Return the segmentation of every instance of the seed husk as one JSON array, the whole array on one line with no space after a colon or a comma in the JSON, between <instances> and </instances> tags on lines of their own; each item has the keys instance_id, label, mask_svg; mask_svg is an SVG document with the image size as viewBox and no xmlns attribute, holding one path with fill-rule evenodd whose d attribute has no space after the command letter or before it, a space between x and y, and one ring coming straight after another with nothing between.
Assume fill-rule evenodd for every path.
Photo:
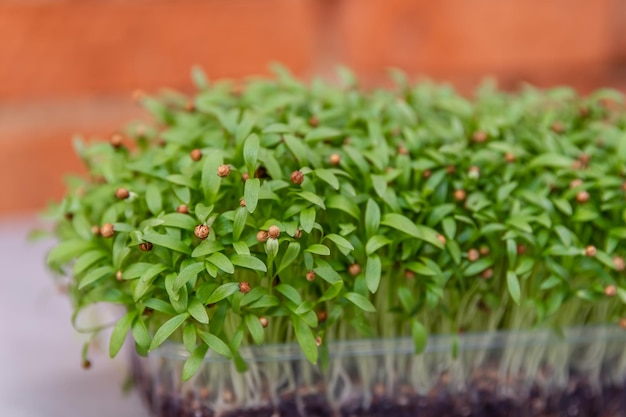
<instances>
[{"instance_id":1,"label":"seed husk","mask_svg":"<svg viewBox=\"0 0 626 417\"><path fill-rule=\"evenodd\" d=\"M217 175L220 177L226 177L230 174L231 170L230 166L224 164L224 165L219 166L217 170Z\"/></svg>"},{"instance_id":2,"label":"seed husk","mask_svg":"<svg viewBox=\"0 0 626 417\"><path fill-rule=\"evenodd\" d=\"M258 232L257 233L256 238L259 242L263 243L267 241L269 237L269 236L267 232L262 230Z\"/></svg>"},{"instance_id":3,"label":"seed husk","mask_svg":"<svg viewBox=\"0 0 626 417\"><path fill-rule=\"evenodd\" d=\"M195 227L194 232L195 236L200 239L202 240L206 239L209 235L210 234L210 230L209 226L202 224L200 224Z\"/></svg>"},{"instance_id":4,"label":"seed husk","mask_svg":"<svg viewBox=\"0 0 626 417\"><path fill-rule=\"evenodd\" d=\"M290 178L292 183L296 185L299 185L303 183L304 179L304 175L301 171L297 170L292 172Z\"/></svg>"},{"instance_id":5,"label":"seed husk","mask_svg":"<svg viewBox=\"0 0 626 417\"><path fill-rule=\"evenodd\" d=\"M116 198L121 200L126 199L130 196L130 194L128 190L125 188L121 187L116 189L115 194Z\"/></svg>"},{"instance_id":6,"label":"seed husk","mask_svg":"<svg viewBox=\"0 0 626 417\"><path fill-rule=\"evenodd\" d=\"M100 230L100 234L105 238L111 238L114 234L115 232L113 224L109 223L106 223L101 226Z\"/></svg>"},{"instance_id":7,"label":"seed husk","mask_svg":"<svg viewBox=\"0 0 626 417\"><path fill-rule=\"evenodd\" d=\"M194 162L200 161L203 155L201 150L199 149L193 149L190 153L190 157Z\"/></svg>"},{"instance_id":8,"label":"seed husk","mask_svg":"<svg viewBox=\"0 0 626 417\"><path fill-rule=\"evenodd\" d=\"M251 287L249 283L245 281L243 281L239 283L239 290L240 292L245 294L251 291Z\"/></svg>"}]
</instances>

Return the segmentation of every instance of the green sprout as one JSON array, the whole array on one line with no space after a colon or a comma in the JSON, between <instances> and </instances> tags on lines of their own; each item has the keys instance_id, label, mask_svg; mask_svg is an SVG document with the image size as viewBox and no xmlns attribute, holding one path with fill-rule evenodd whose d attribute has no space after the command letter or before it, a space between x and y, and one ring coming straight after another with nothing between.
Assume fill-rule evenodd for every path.
<instances>
[{"instance_id":1,"label":"green sprout","mask_svg":"<svg viewBox=\"0 0 626 417\"><path fill-rule=\"evenodd\" d=\"M113 135L110 142L74 143L89 172L88 179L72 178L67 196L54 208L58 245L48 254L48 266L65 276L77 319L84 309L99 302L122 306L125 314L113 325L109 353L115 357L130 332L138 353L144 356L168 340L182 342L190 354L183 371L185 381L197 371L209 349L234 360L241 371L247 366L239 354L240 346L297 342L310 362L327 361L329 340L413 336L417 353L425 348L428 334L556 327L593 323L619 322L625 313L626 285L623 241L626 237L626 122L621 94L605 89L583 98L568 88L541 91L528 87L515 94L501 92L487 82L470 101L447 86L408 83L399 72L392 73L397 86L390 90L363 91L350 73L344 69L341 88L315 80L306 85L278 67L274 79L252 79L241 89L226 81L209 83L199 70L194 71L198 92L192 97L170 91L157 98L142 96L140 101L153 117L149 124L133 124L124 132ZM104 326L80 330L95 336Z\"/></svg>"}]
</instances>

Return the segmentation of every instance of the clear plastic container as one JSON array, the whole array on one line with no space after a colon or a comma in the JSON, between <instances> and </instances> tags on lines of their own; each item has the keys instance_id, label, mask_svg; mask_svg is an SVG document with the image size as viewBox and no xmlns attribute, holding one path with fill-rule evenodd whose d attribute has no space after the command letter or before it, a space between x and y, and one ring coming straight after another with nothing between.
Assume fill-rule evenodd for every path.
<instances>
[{"instance_id":1,"label":"clear plastic container","mask_svg":"<svg viewBox=\"0 0 626 417\"><path fill-rule=\"evenodd\" d=\"M626 416L626 332L617 326L566 328L561 334L551 330L434 336L430 337L425 353L414 356L412 339L346 341L331 344L329 367L325 373L305 360L297 345L278 345L247 348L241 351L251 368L245 373L238 373L232 363L216 355L207 357L198 374L186 383L181 383L181 374L186 355L184 347L173 344L163 346L146 358L132 357L133 373L136 385L155 415L161 417L274 417L383 416L388 417L503 416Z\"/></svg>"}]
</instances>

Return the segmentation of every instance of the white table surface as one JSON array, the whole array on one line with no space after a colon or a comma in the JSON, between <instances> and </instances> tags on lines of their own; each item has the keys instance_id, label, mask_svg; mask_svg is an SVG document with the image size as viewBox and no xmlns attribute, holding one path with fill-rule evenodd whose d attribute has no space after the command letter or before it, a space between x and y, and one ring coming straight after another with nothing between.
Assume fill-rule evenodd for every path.
<instances>
[{"instance_id":1,"label":"white table surface","mask_svg":"<svg viewBox=\"0 0 626 417\"><path fill-rule=\"evenodd\" d=\"M56 291L51 276L45 269L44 257L52 242L31 243L26 241L26 233L35 224L33 219L7 219L0 219L0 417L149 417L136 394L122 394L121 386L126 376L125 357L111 361L106 353L108 346L105 340L103 352L94 352L90 355L93 365L88 372L80 367L81 357L82 337L73 330L70 321L71 312L68 300Z\"/></svg>"}]
</instances>

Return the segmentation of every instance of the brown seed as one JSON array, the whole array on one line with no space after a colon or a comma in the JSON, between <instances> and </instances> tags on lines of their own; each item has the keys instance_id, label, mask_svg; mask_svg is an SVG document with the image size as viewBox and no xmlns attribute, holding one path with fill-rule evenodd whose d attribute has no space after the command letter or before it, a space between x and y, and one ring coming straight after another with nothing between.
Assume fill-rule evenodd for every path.
<instances>
[{"instance_id":1,"label":"brown seed","mask_svg":"<svg viewBox=\"0 0 626 417\"><path fill-rule=\"evenodd\" d=\"M268 231L268 235L270 238L277 239L280 235L280 231L279 227L273 225L269 227Z\"/></svg>"},{"instance_id":2,"label":"brown seed","mask_svg":"<svg viewBox=\"0 0 626 417\"><path fill-rule=\"evenodd\" d=\"M182 204L178 206L176 210L179 213L184 214L188 214L189 212L188 206L184 204Z\"/></svg>"},{"instance_id":3,"label":"brown seed","mask_svg":"<svg viewBox=\"0 0 626 417\"><path fill-rule=\"evenodd\" d=\"M267 318L265 317L261 317L260 316L259 321L263 328L267 328L267 327L269 323Z\"/></svg>"},{"instance_id":4,"label":"brown seed","mask_svg":"<svg viewBox=\"0 0 626 417\"><path fill-rule=\"evenodd\" d=\"M436 236L439 241L444 245L446 244L446 240L445 236L444 236L441 234L437 234L437 236Z\"/></svg>"},{"instance_id":5,"label":"brown seed","mask_svg":"<svg viewBox=\"0 0 626 417\"><path fill-rule=\"evenodd\" d=\"M96 225L95 225L91 227L91 230L92 234L96 236L100 234L100 228Z\"/></svg>"},{"instance_id":6,"label":"brown seed","mask_svg":"<svg viewBox=\"0 0 626 417\"><path fill-rule=\"evenodd\" d=\"M414 271L410 270L405 270L404 275L406 279L414 279L416 275Z\"/></svg>"},{"instance_id":7,"label":"brown seed","mask_svg":"<svg viewBox=\"0 0 626 417\"><path fill-rule=\"evenodd\" d=\"M583 165L587 165L590 161L590 155L586 153L584 153L580 155L578 159Z\"/></svg>"},{"instance_id":8,"label":"brown seed","mask_svg":"<svg viewBox=\"0 0 626 417\"><path fill-rule=\"evenodd\" d=\"M311 116L308 120L308 124L312 127L317 127L319 124L319 120L317 117L313 116Z\"/></svg>"},{"instance_id":9,"label":"brown seed","mask_svg":"<svg viewBox=\"0 0 626 417\"><path fill-rule=\"evenodd\" d=\"M240 292L245 294L249 292L250 292L251 288L250 284L248 282L244 281L243 281L239 283L239 290Z\"/></svg>"},{"instance_id":10,"label":"brown seed","mask_svg":"<svg viewBox=\"0 0 626 417\"><path fill-rule=\"evenodd\" d=\"M617 256L613 258L613 263L617 271L622 271L626 268L626 264L624 258L620 257L621 256Z\"/></svg>"},{"instance_id":11,"label":"brown seed","mask_svg":"<svg viewBox=\"0 0 626 417\"><path fill-rule=\"evenodd\" d=\"M505 160L507 163L511 163L515 162L516 158L516 156L512 153L506 153L505 156Z\"/></svg>"},{"instance_id":12,"label":"brown seed","mask_svg":"<svg viewBox=\"0 0 626 417\"><path fill-rule=\"evenodd\" d=\"M66 212L64 216L66 220L71 221L73 219L74 215L73 213L69 212L67 214Z\"/></svg>"},{"instance_id":13,"label":"brown seed","mask_svg":"<svg viewBox=\"0 0 626 417\"><path fill-rule=\"evenodd\" d=\"M196 110L195 103L192 101L188 101L185 105L185 110L188 112L193 112Z\"/></svg>"},{"instance_id":14,"label":"brown seed","mask_svg":"<svg viewBox=\"0 0 626 417\"><path fill-rule=\"evenodd\" d=\"M106 223L102 225L100 229L100 233L103 237L108 238L112 237L114 234L114 228L113 224L109 223Z\"/></svg>"},{"instance_id":15,"label":"brown seed","mask_svg":"<svg viewBox=\"0 0 626 417\"><path fill-rule=\"evenodd\" d=\"M580 203L585 203L589 201L590 197L590 196L588 192L583 190L583 191L578 192L576 196L576 200Z\"/></svg>"},{"instance_id":16,"label":"brown seed","mask_svg":"<svg viewBox=\"0 0 626 417\"><path fill-rule=\"evenodd\" d=\"M231 171L231 170L230 166L224 164L220 166L219 166L217 170L217 175L220 177L225 177L229 175Z\"/></svg>"},{"instance_id":17,"label":"brown seed","mask_svg":"<svg viewBox=\"0 0 626 417\"><path fill-rule=\"evenodd\" d=\"M590 111L588 107L586 106L580 106L578 112L579 116L585 118L583 117L587 117L590 113Z\"/></svg>"},{"instance_id":18,"label":"brown seed","mask_svg":"<svg viewBox=\"0 0 626 417\"><path fill-rule=\"evenodd\" d=\"M302 236L302 230L298 228L295 233L294 236L295 239L300 239Z\"/></svg>"},{"instance_id":19,"label":"brown seed","mask_svg":"<svg viewBox=\"0 0 626 417\"><path fill-rule=\"evenodd\" d=\"M622 317L624 318L620 318L619 322L619 326L623 329L626 330L626 317Z\"/></svg>"},{"instance_id":20,"label":"brown seed","mask_svg":"<svg viewBox=\"0 0 626 417\"><path fill-rule=\"evenodd\" d=\"M270 178L268 174L267 175L267 170L265 167L261 166L255 170L255 178L263 179L268 178Z\"/></svg>"},{"instance_id":21,"label":"brown seed","mask_svg":"<svg viewBox=\"0 0 626 417\"><path fill-rule=\"evenodd\" d=\"M195 236L200 239L202 240L206 239L209 235L210 234L210 230L209 226L202 224L200 224L195 227L194 232Z\"/></svg>"},{"instance_id":22,"label":"brown seed","mask_svg":"<svg viewBox=\"0 0 626 417\"><path fill-rule=\"evenodd\" d=\"M474 262L479 259L480 255L479 251L473 248L467 251L467 257L470 262Z\"/></svg>"},{"instance_id":23,"label":"brown seed","mask_svg":"<svg viewBox=\"0 0 626 417\"><path fill-rule=\"evenodd\" d=\"M551 126L551 130L556 133L559 134L564 132L565 130L565 128L562 122L558 121L555 121Z\"/></svg>"},{"instance_id":24,"label":"brown seed","mask_svg":"<svg viewBox=\"0 0 626 417\"><path fill-rule=\"evenodd\" d=\"M147 252L151 251L153 247L153 244L149 242L142 242L139 246L140 250Z\"/></svg>"},{"instance_id":25,"label":"brown seed","mask_svg":"<svg viewBox=\"0 0 626 417\"><path fill-rule=\"evenodd\" d=\"M617 287L614 285L607 285L604 289L604 294L608 297L614 297L617 293Z\"/></svg>"},{"instance_id":26,"label":"brown seed","mask_svg":"<svg viewBox=\"0 0 626 417\"><path fill-rule=\"evenodd\" d=\"M91 368L92 364L90 360L89 359L85 359L82 363L81 365L83 369L87 370Z\"/></svg>"},{"instance_id":27,"label":"brown seed","mask_svg":"<svg viewBox=\"0 0 626 417\"><path fill-rule=\"evenodd\" d=\"M592 257L596 255L597 251L596 247L592 245L588 245L585 249L585 255L589 257Z\"/></svg>"},{"instance_id":28,"label":"brown seed","mask_svg":"<svg viewBox=\"0 0 626 417\"><path fill-rule=\"evenodd\" d=\"M583 166L582 164L579 160L575 160L571 165L572 169L576 170L580 170Z\"/></svg>"},{"instance_id":29,"label":"brown seed","mask_svg":"<svg viewBox=\"0 0 626 417\"><path fill-rule=\"evenodd\" d=\"M302 184L304 180L304 175L301 171L297 170L292 172L290 177L293 184L298 185Z\"/></svg>"},{"instance_id":30,"label":"brown seed","mask_svg":"<svg viewBox=\"0 0 626 417\"><path fill-rule=\"evenodd\" d=\"M454 196L455 200L460 201L458 202L464 201L466 197L466 193L465 191L461 189L458 189L454 191Z\"/></svg>"},{"instance_id":31,"label":"brown seed","mask_svg":"<svg viewBox=\"0 0 626 417\"><path fill-rule=\"evenodd\" d=\"M317 313L317 318L319 323L325 322L327 320L328 316L326 311L322 310L318 312Z\"/></svg>"},{"instance_id":32,"label":"brown seed","mask_svg":"<svg viewBox=\"0 0 626 417\"><path fill-rule=\"evenodd\" d=\"M493 276L493 269L489 268L488 268L481 273L481 277L484 279L491 279Z\"/></svg>"},{"instance_id":33,"label":"brown seed","mask_svg":"<svg viewBox=\"0 0 626 417\"><path fill-rule=\"evenodd\" d=\"M486 256L490 254L490 250L489 247L483 245L479 248L479 252L481 256Z\"/></svg>"},{"instance_id":34,"label":"brown seed","mask_svg":"<svg viewBox=\"0 0 626 417\"><path fill-rule=\"evenodd\" d=\"M361 268L359 264L355 263L354 263L349 266L348 270L351 275L354 276L358 275L361 272Z\"/></svg>"},{"instance_id":35,"label":"brown seed","mask_svg":"<svg viewBox=\"0 0 626 417\"><path fill-rule=\"evenodd\" d=\"M260 230L262 231L257 232L256 238L259 242L263 243L267 241L269 236L268 237L268 233L266 231Z\"/></svg>"},{"instance_id":36,"label":"brown seed","mask_svg":"<svg viewBox=\"0 0 626 417\"><path fill-rule=\"evenodd\" d=\"M242 181L245 182L250 178L249 174L247 173L243 173L242 176Z\"/></svg>"},{"instance_id":37,"label":"brown seed","mask_svg":"<svg viewBox=\"0 0 626 417\"><path fill-rule=\"evenodd\" d=\"M482 143L486 141L488 137L487 133L483 131L476 131L472 136L473 141L477 143Z\"/></svg>"},{"instance_id":38,"label":"brown seed","mask_svg":"<svg viewBox=\"0 0 626 417\"><path fill-rule=\"evenodd\" d=\"M116 280L118 281L122 281L123 279L122 271L120 270L119 269L116 273Z\"/></svg>"},{"instance_id":39,"label":"brown seed","mask_svg":"<svg viewBox=\"0 0 626 417\"><path fill-rule=\"evenodd\" d=\"M312 270L311 270L307 272L306 277L307 281L309 281L310 282L315 280L316 275L314 271Z\"/></svg>"},{"instance_id":40,"label":"brown seed","mask_svg":"<svg viewBox=\"0 0 626 417\"><path fill-rule=\"evenodd\" d=\"M427 179L431 177L432 173L432 171L431 170L428 170L424 171L422 175L423 175L423 178Z\"/></svg>"},{"instance_id":41,"label":"brown seed","mask_svg":"<svg viewBox=\"0 0 626 417\"><path fill-rule=\"evenodd\" d=\"M407 148L403 146L399 146L397 150L398 154L403 155L408 155L409 153L408 149Z\"/></svg>"},{"instance_id":42,"label":"brown seed","mask_svg":"<svg viewBox=\"0 0 626 417\"><path fill-rule=\"evenodd\" d=\"M117 188L115 192L115 194L116 198L120 199L120 200L128 198L130 194L128 190L125 188Z\"/></svg>"},{"instance_id":43,"label":"brown seed","mask_svg":"<svg viewBox=\"0 0 626 417\"><path fill-rule=\"evenodd\" d=\"M197 162L197 161L201 160L201 159L203 155L201 150L199 149L193 149L190 153L190 157L192 160Z\"/></svg>"},{"instance_id":44,"label":"brown seed","mask_svg":"<svg viewBox=\"0 0 626 417\"><path fill-rule=\"evenodd\" d=\"M622 191L626 191L626 182L624 182L621 187L622 189Z\"/></svg>"},{"instance_id":45,"label":"brown seed","mask_svg":"<svg viewBox=\"0 0 626 417\"><path fill-rule=\"evenodd\" d=\"M115 148L120 148L123 144L124 137L119 133L114 133L110 138L110 144Z\"/></svg>"},{"instance_id":46,"label":"brown seed","mask_svg":"<svg viewBox=\"0 0 626 417\"><path fill-rule=\"evenodd\" d=\"M452 174L455 173L456 169L457 168L453 165L449 165L446 167L446 171L448 174Z\"/></svg>"},{"instance_id":47,"label":"brown seed","mask_svg":"<svg viewBox=\"0 0 626 417\"><path fill-rule=\"evenodd\" d=\"M153 314L154 312L154 310L152 308L148 307L146 307L143 312L144 317L145 316L149 316Z\"/></svg>"},{"instance_id":48,"label":"brown seed","mask_svg":"<svg viewBox=\"0 0 626 417\"><path fill-rule=\"evenodd\" d=\"M526 246L522 244L518 244L517 247L517 254L519 255L523 255L525 254L527 250Z\"/></svg>"},{"instance_id":49,"label":"brown seed","mask_svg":"<svg viewBox=\"0 0 626 417\"><path fill-rule=\"evenodd\" d=\"M216 306L216 303L210 303L205 306L208 308L212 308Z\"/></svg>"},{"instance_id":50,"label":"brown seed","mask_svg":"<svg viewBox=\"0 0 626 417\"><path fill-rule=\"evenodd\" d=\"M241 198L243 199L240 199L240 207L246 207L246 204L245 199Z\"/></svg>"},{"instance_id":51,"label":"brown seed","mask_svg":"<svg viewBox=\"0 0 626 417\"><path fill-rule=\"evenodd\" d=\"M580 186L583 185L583 180L581 179L575 179L570 182L569 187L572 188L572 189Z\"/></svg>"},{"instance_id":52,"label":"brown seed","mask_svg":"<svg viewBox=\"0 0 626 417\"><path fill-rule=\"evenodd\" d=\"M199 389L199 394L200 398L204 399L208 399L210 396L210 390L208 387L204 386Z\"/></svg>"},{"instance_id":53,"label":"brown seed","mask_svg":"<svg viewBox=\"0 0 626 417\"><path fill-rule=\"evenodd\" d=\"M316 346L319 347L321 346L323 342L321 337L319 336L318 335L315 339Z\"/></svg>"},{"instance_id":54,"label":"brown seed","mask_svg":"<svg viewBox=\"0 0 626 417\"><path fill-rule=\"evenodd\" d=\"M341 160L341 156L338 154L336 153L332 153L329 158L329 162L330 164L335 166L339 164Z\"/></svg>"}]
</instances>

